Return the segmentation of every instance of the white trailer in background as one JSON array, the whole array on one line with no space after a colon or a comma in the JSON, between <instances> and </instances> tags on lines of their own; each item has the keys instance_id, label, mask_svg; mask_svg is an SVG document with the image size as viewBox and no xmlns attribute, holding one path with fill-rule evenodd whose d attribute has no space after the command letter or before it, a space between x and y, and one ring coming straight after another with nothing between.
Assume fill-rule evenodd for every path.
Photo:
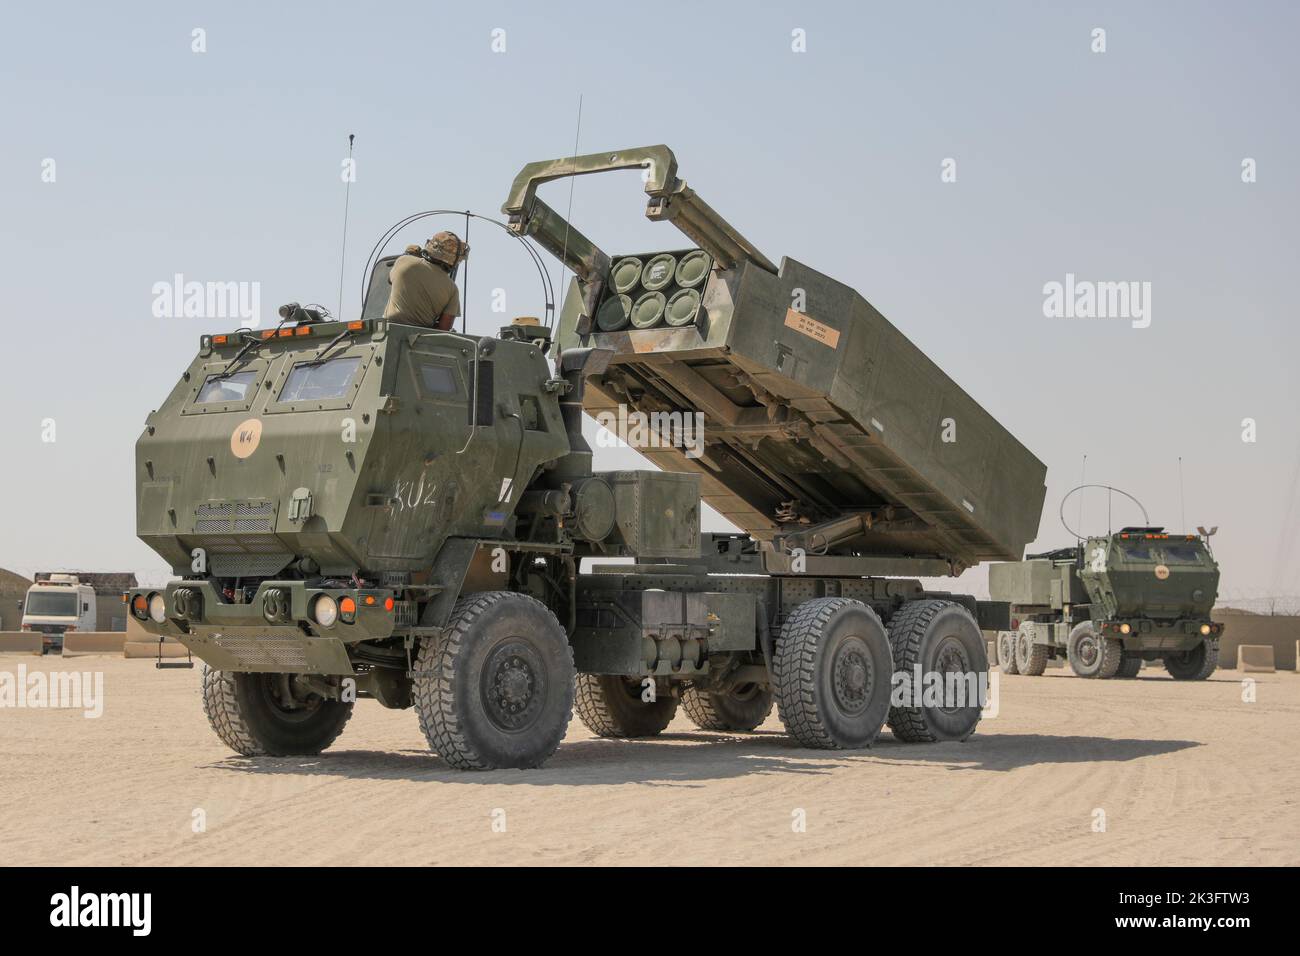
<instances>
[{"instance_id":1,"label":"white trailer in background","mask_svg":"<svg viewBox=\"0 0 1300 956\"><path fill-rule=\"evenodd\" d=\"M21 625L22 630L43 633L46 650L61 649L64 634L70 631L95 631L97 616L95 589L89 584L84 584L76 574L50 574L47 579L36 581L28 590L23 603Z\"/></svg>"}]
</instances>

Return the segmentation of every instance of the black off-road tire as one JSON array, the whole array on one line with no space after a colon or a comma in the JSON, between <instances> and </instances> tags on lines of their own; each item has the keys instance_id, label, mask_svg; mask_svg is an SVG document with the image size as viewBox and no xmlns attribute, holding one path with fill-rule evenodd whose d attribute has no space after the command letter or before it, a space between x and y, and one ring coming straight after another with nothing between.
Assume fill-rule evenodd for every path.
<instances>
[{"instance_id":1,"label":"black off-road tire","mask_svg":"<svg viewBox=\"0 0 1300 956\"><path fill-rule=\"evenodd\" d=\"M998 633L997 648L997 661L1000 671L1004 674L1014 675L1019 673L1015 652L1016 646L1017 632L1003 631Z\"/></svg>"},{"instance_id":2,"label":"black off-road tire","mask_svg":"<svg viewBox=\"0 0 1300 956\"><path fill-rule=\"evenodd\" d=\"M438 636L422 638L416 658L412 697L421 728L431 749L456 769L536 768L554 753L565 734L572 715L574 692L573 656L565 634L554 614L536 599L515 592L489 591L463 595L455 604L447 625Z\"/></svg>"},{"instance_id":3,"label":"black off-road tire","mask_svg":"<svg viewBox=\"0 0 1300 956\"><path fill-rule=\"evenodd\" d=\"M687 687L682 696L682 706L688 717L700 730L713 731L746 732L754 730L766 720L774 704L774 695L771 689L755 684L744 685L728 695L699 689L692 684Z\"/></svg>"},{"instance_id":4,"label":"black off-road tire","mask_svg":"<svg viewBox=\"0 0 1300 956\"><path fill-rule=\"evenodd\" d=\"M1085 621L1078 624L1071 630L1067 643L1067 658L1074 673L1080 677L1087 678L1108 679L1114 677L1119 670L1123 655L1123 649L1119 640L1098 634L1092 621Z\"/></svg>"},{"instance_id":5,"label":"black off-road tire","mask_svg":"<svg viewBox=\"0 0 1300 956\"><path fill-rule=\"evenodd\" d=\"M280 674L249 673L220 671L205 664L202 677L202 699L205 716L219 739L237 753L246 756L286 756L319 754L335 741L351 717L354 703L318 698L297 709L286 709L278 703Z\"/></svg>"},{"instance_id":6,"label":"black off-road tire","mask_svg":"<svg viewBox=\"0 0 1300 956\"><path fill-rule=\"evenodd\" d=\"M954 602L936 599L925 599L905 603L892 617L888 628L895 671L908 675L909 688L919 664L921 675L956 673L962 674L963 693L979 692L981 679L988 670L986 645L978 624L966 608ZM973 705L951 706L926 705L890 707L887 722L895 737L906 742L964 741L973 733L982 713L982 703L977 696Z\"/></svg>"},{"instance_id":7,"label":"black off-road tire","mask_svg":"<svg viewBox=\"0 0 1300 956\"><path fill-rule=\"evenodd\" d=\"M1133 679L1137 677L1142 667L1143 662L1143 658L1137 654L1125 651L1123 654L1120 666L1115 676L1122 679Z\"/></svg>"},{"instance_id":8,"label":"black off-road tire","mask_svg":"<svg viewBox=\"0 0 1300 956\"><path fill-rule=\"evenodd\" d=\"M644 691L641 680L614 675L600 675L580 673L577 677L575 691L575 710L582 723L597 736L607 738L638 738L658 735L666 728L676 714L678 700L670 695L659 697L651 703L642 699Z\"/></svg>"},{"instance_id":9,"label":"black off-road tire","mask_svg":"<svg viewBox=\"0 0 1300 956\"><path fill-rule=\"evenodd\" d=\"M1206 680L1217 669L1219 660L1219 643L1217 639L1204 641L1191 651L1167 654L1164 659L1164 665L1168 673L1176 680Z\"/></svg>"},{"instance_id":10,"label":"black off-road tire","mask_svg":"<svg viewBox=\"0 0 1300 956\"><path fill-rule=\"evenodd\" d=\"M1016 643L1016 660L1018 673L1028 676L1040 676L1045 672L1048 659L1048 648L1044 645L1034 643L1028 634L1022 631L1017 634Z\"/></svg>"},{"instance_id":11,"label":"black off-road tire","mask_svg":"<svg viewBox=\"0 0 1300 956\"><path fill-rule=\"evenodd\" d=\"M876 740L888 712L893 665L887 632L874 610L861 602L843 597L816 598L798 605L784 622L775 650L773 666L778 714L788 734L803 746L820 749L855 749L868 747Z\"/></svg>"}]
</instances>

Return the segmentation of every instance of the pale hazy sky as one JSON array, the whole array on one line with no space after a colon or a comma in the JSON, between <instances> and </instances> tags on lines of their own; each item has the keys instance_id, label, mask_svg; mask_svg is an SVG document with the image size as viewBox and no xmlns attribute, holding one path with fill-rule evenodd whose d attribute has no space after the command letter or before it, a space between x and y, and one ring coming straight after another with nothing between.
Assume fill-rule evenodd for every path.
<instances>
[{"instance_id":1,"label":"pale hazy sky","mask_svg":"<svg viewBox=\"0 0 1300 956\"><path fill-rule=\"evenodd\" d=\"M1143 499L1156 523L1180 525L1177 458L1183 456L1187 525L1215 524L1226 594L1300 594L1297 485L1300 450L1296 268L1300 231L1297 8L1289 3L990 4L799 3L495 4L204 3L8 5L0 16L0 243L7 337L0 401L9 422L7 466L0 474L0 566L26 572L65 566L164 574L163 564L134 537L133 441L213 323L152 316L153 283L172 279L260 282L263 320L288 299L336 304L344 194L339 172L349 132L357 135L344 311L357 309L363 259L382 229L411 211L447 206L495 215L521 164L571 153L582 95L581 153L664 142L676 151L684 178L772 259L788 254L854 286L1048 465L1048 491L1038 548L1069 543L1056 518L1059 497L1078 481L1084 452L1089 480L1121 485ZM576 181L573 221L611 253L680 245L676 231L645 221L640 183L633 174ZM539 312L537 278L507 238L476 228L467 303L471 332L490 332L501 322L488 308L493 288L506 289L509 314ZM1151 323L1043 317L1043 286L1070 273L1082 279L1151 282ZM1105 500L1088 502L1089 531L1104 530ZM956 159L957 182L941 183L941 162ZM1242 442L1242 419L1257 421L1257 442ZM1257 182L1242 183L1244 158L1256 160ZM1093 29L1106 29L1106 52L1093 53ZM45 418L57 422L56 442L41 441ZM195 28L205 30L206 53L191 52ZM551 205L567 205L567 187L551 187ZM621 465L620 453L601 453L598 468ZM792 30L806 35L806 53L792 51ZM55 182L42 182L45 159L55 160ZM491 49L496 28L504 30L505 52Z\"/></svg>"}]
</instances>

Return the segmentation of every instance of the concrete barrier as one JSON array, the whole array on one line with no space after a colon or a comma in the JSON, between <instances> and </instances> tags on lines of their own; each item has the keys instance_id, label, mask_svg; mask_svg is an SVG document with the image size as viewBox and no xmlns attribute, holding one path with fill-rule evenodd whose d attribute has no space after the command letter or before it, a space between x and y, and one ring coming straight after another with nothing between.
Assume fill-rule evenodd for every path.
<instances>
[{"instance_id":1,"label":"concrete barrier","mask_svg":"<svg viewBox=\"0 0 1300 956\"><path fill-rule=\"evenodd\" d=\"M128 641L124 643L123 649L124 657L131 659L142 659L149 658L156 659L159 655L159 644L157 640L147 642L135 641ZM187 649L178 642L167 640L161 644L161 657L166 658L186 657L188 653Z\"/></svg>"},{"instance_id":2,"label":"concrete barrier","mask_svg":"<svg viewBox=\"0 0 1300 956\"><path fill-rule=\"evenodd\" d=\"M1300 616L1268 615L1250 613L1227 608L1216 608L1212 613L1213 619L1224 624L1224 631L1220 639L1220 659L1222 668L1231 668L1238 658L1237 648L1241 645L1268 645L1273 648L1275 665L1280 670L1295 670L1297 665L1296 651L1300 643Z\"/></svg>"},{"instance_id":3,"label":"concrete barrier","mask_svg":"<svg viewBox=\"0 0 1300 956\"><path fill-rule=\"evenodd\" d=\"M156 635L150 634L133 615L128 614L126 621L126 633L129 641L149 641L156 640Z\"/></svg>"},{"instance_id":4,"label":"concrete barrier","mask_svg":"<svg viewBox=\"0 0 1300 956\"><path fill-rule=\"evenodd\" d=\"M123 654L128 635L124 632L73 632L64 635L63 656L71 656L87 654Z\"/></svg>"},{"instance_id":5,"label":"concrete barrier","mask_svg":"<svg viewBox=\"0 0 1300 956\"><path fill-rule=\"evenodd\" d=\"M1244 645L1237 646L1237 670L1244 672L1271 673L1276 671L1274 649L1271 645Z\"/></svg>"},{"instance_id":6,"label":"concrete barrier","mask_svg":"<svg viewBox=\"0 0 1300 956\"><path fill-rule=\"evenodd\" d=\"M11 653L41 655L44 647L43 636L40 632L0 632L0 653Z\"/></svg>"}]
</instances>

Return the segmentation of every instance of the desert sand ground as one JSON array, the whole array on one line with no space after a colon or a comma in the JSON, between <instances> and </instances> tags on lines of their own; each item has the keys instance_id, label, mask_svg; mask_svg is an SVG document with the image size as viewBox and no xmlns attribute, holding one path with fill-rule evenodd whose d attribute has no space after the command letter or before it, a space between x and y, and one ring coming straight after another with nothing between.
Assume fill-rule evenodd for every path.
<instances>
[{"instance_id":1,"label":"desert sand ground","mask_svg":"<svg viewBox=\"0 0 1300 956\"><path fill-rule=\"evenodd\" d=\"M645 742L594 739L576 719L557 754L542 770L457 773L426 749L414 715L363 701L334 749L317 758L240 758L226 751L209 730L198 703L199 669L158 671L148 662L106 657L50 658L0 656L0 672L27 669L103 671L105 707L97 720L73 710L0 709L0 861L7 865L470 864L1300 864L1300 677L1292 673L1257 675L1257 702L1242 702L1241 674L1222 670L1207 683L1177 683L1150 669L1137 680L1085 681L1056 669L1039 678L1007 677L1001 683L1000 713L964 744L902 745L887 730L870 752L812 752L791 746L774 715L756 735L701 733L680 715L663 737ZM1098 809L1105 812L1105 832L1093 831ZM205 817L205 831L193 833L197 810ZM791 825L802 809L806 831Z\"/></svg>"}]
</instances>

